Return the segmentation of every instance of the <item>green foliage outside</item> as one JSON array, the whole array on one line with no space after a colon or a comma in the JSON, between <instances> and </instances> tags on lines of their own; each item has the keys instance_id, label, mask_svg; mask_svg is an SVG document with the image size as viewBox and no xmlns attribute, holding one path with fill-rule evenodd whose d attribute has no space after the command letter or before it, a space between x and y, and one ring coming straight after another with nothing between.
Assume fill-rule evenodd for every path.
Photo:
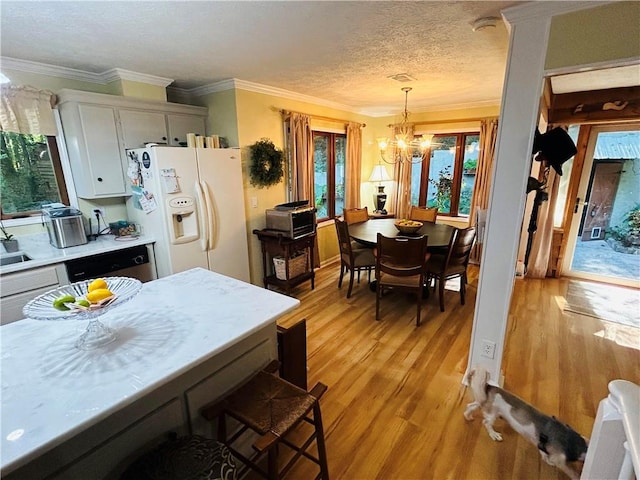
<instances>
[{"instance_id":1,"label":"green foliage outside","mask_svg":"<svg viewBox=\"0 0 640 480\"><path fill-rule=\"evenodd\" d=\"M439 211L445 213L450 211L451 195L453 183L453 177L451 173L451 167L448 166L439 171L438 180L429 179L429 183L433 185L436 190L436 194L434 198L430 199L428 203L429 207L437 206Z\"/></svg>"},{"instance_id":2,"label":"green foliage outside","mask_svg":"<svg viewBox=\"0 0 640 480\"><path fill-rule=\"evenodd\" d=\"M60 202L60 196L53 168L48 149L47 138L43 135L20 134L1 131L0 136L0 188L3 214L11 214L38 211L44 203Z\"/></svg>"},{"instance_id":3,"label":"green foliage outside","mask_svg":"<svg viewBox=\"0 0 640 480\"><path fill-rule=\"evenodd\" d=\"M624 215L622 224L616 227L610 228L608 234L623 245L627 247L640 245L640 204L639 204Z\"/></svg>"},{"instance_id":4,"label":"green foliage outside","mask_svg":"<svg viewBox=\"0 0 640 480\"><path fill-rule=\"evenodd\" d=\"M477 159L474 159L470 160L466 160L463 165L463 170L467 171L474 170L477 168Z\"/></svg>"}]
</instances>

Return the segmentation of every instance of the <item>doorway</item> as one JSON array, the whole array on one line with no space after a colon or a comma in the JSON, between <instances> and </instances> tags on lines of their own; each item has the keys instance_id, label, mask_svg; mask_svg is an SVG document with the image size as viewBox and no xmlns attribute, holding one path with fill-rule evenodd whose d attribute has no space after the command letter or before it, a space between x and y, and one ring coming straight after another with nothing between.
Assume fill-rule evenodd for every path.
<instances>
[{"instance_id":1,"label":"doorway","mask_svg":"<svg viewBox=\"0 0 640 480\"><path fill-rule=\"evenodd\" d=\"M563 262L563 273L569 276L630 286L640 286L640 123L620 125L593 126L590 133L569 232L569 238Z\"/></svg>"}]
</instances>

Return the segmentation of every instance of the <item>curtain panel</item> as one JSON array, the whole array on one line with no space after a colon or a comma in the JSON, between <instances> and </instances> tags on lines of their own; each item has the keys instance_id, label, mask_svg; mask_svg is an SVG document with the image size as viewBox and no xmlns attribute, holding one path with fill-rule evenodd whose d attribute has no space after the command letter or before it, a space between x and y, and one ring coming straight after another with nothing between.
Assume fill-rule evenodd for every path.
<instances>
[{"instance_id":1,"label":"curtain panel","mask_svg":"<svg viewBox=\"0 0 640 480\"><path fill-rule=\"evenodd\" d=\"M362 124L353 122L349 122L346 127L346 147L345 174L347 183L345 186L345 208L361 208L361 203L360 193L361 187L362 140ZM336 211L336 216L340 213Z\"/></svg>"},{"instance_id":2,"label":"curtain panel","mask_svg":"<svg viewBox=\"0 0 640 480\"><path fill-rule=\"evenodd\" d=\"M408 218L411 205L411 163L403 161L395 163L394 170L394 177L397 182L395 194L395 198L391 204L394 205L396 218ZM414 124L408 124L403 132L398 125L393 127L393 139L397 135L405 133L408 139L412 139L414 135ZM393 155L393 159L397 158L397 148L394 146Z\"/></svg>"},{"instance_id":3,"label":"curtain panel","mask_svg":"<svg viewBox=\"0 0 640 480\"><path fill-rule=\"evenodd\" d=\"M493 118L480 121L480 134L479 138L480 148L476 172L476 176L470 211L473 216L471 223L477 230L477 239L470 256L470 262L479 264L482 252L484 229L484 220L486 217L493 174L495 151L498 126L498 118ZM479 225L479 218L483 219Z\"/></svg>"},{"instance_id":4,"label":"curtain panel","mask_svg":"<svg viewBox=\"0 0 640 480\"><path fill-rule=\"evenodd\" d=\"M56 101L53 92L38 89L28 86L3 85L0 89L0 127L3 131L26 134L53 136L57 135L57 130L53 113L52 104Z\"/></svg>"},{"instance_id":5,"label":"curtain panel","mask_svg":"<svg viewBox=\"0 0 640 480\"><path fill-rule=\"evenodd\" d=\"M294 201L301 200L309 200L310 205L315 206L314 191L313 139L310 124L310 116L292 112L286 121L289 133L287 147L290 153L291 163L291 190Z\"/></svg>"}]
</instances>

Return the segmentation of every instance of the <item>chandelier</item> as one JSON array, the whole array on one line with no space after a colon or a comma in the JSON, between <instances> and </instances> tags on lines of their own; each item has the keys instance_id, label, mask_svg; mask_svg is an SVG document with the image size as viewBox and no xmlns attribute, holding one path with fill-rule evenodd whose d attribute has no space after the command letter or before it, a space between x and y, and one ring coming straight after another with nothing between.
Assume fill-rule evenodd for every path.
<instances>
[{"instance_id":1,"label":"chandelier","mask_svg":"<svg viewBox=\"0 0 640 480\"><path fill-rule=\"evenodd\" d=\"M424 152L430 147L433 135L424 134L419 138L413 137L412 128L408 121L409 113L407 109L408 94L413 88L404 86L401 90L405 93L405 106L402 115L402 122L396 126L398 132L393 140L383 137L377 139L378 147L380 151L381 159L385 162L390 164L403 163L421 163Z\"/></svg>"}]
</instances>

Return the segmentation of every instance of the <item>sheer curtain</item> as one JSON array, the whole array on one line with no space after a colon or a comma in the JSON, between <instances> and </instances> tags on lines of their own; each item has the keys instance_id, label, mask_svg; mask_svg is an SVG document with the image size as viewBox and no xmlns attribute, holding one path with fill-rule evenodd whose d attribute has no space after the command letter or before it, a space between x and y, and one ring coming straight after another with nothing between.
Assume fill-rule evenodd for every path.
<instances>
[{"instance_id":1,"label":"sheer curtain","mask_svg":"<svg viewBox=\"0 0 640 480\"><path fill-rule=\"evenodd\" d=\"M345 174L347 182L345 186L345 208L361 208L361 203L360 195L362 152L362 124L353 122L347 123L346 145Z\"/></svg>"},{"instance_id":2,"label":"sheer curtain","mask_svg":"<svg viewBox=\"0 0 640 480\"><path fill-rule=\"evenodd\" d=\"M394 171L394 177L397 182L394 203L395 214L397 218L408 218L411 205L411 163L402 161L395 164ZM414 135L414 126L411 124L407 126L404 132L400 130L400 127L396 126L393 129L394 138L399 134L406 134L408 139L412 139ZM396 158L396 150L394 149L392 158Z\"/></svg>"},{"instance_id":3,"label":"sheer curtain","mask_svg":"<svg viewBox=\"0 0 640 480\"><path fill-rule=\"evenodd\" d=\"M547 273L549 260L551 252L552 241L554 226L554 214L558 193L560 181L560 177L553 169L549 169L547 180L547 190L549 197L548 201L542 203L539 207L538 214L537 229L534 235L533 239L527 267L526 276L530 278L545 278Z\"/></svg>"},{"instance_id":4,"label":"sheer curtain","mask_svg":"<svg viewBox=\"0 0 640 480\"><path fill-rule=\"evenodd\" d=\"M55 97L52 92L27 86L1 85L0 90L0 130L23 134L27 134L53 136L57 135L57 129L55 123L52 106L55 102Z\"/></svg>"},{"instance_id":5,"label":"sheer curtain","mask_svg":"<svg viewBox=\"0 0 640 480\"><path fill-rule=\"evenodd\" d=\"M483 241L482 235L484 230L483 225L478 225L478 218L485 218L488 205L492 177L493 175L493 167L497 134L498 121L497 117L492 119L482 120L480 126L480 149L476 171L476 175L470 211L473 216L472 223L477 229L478 236L470 257L470 261L474 263L479 263L481 257Z\"/></svg>"}]
</instances>

